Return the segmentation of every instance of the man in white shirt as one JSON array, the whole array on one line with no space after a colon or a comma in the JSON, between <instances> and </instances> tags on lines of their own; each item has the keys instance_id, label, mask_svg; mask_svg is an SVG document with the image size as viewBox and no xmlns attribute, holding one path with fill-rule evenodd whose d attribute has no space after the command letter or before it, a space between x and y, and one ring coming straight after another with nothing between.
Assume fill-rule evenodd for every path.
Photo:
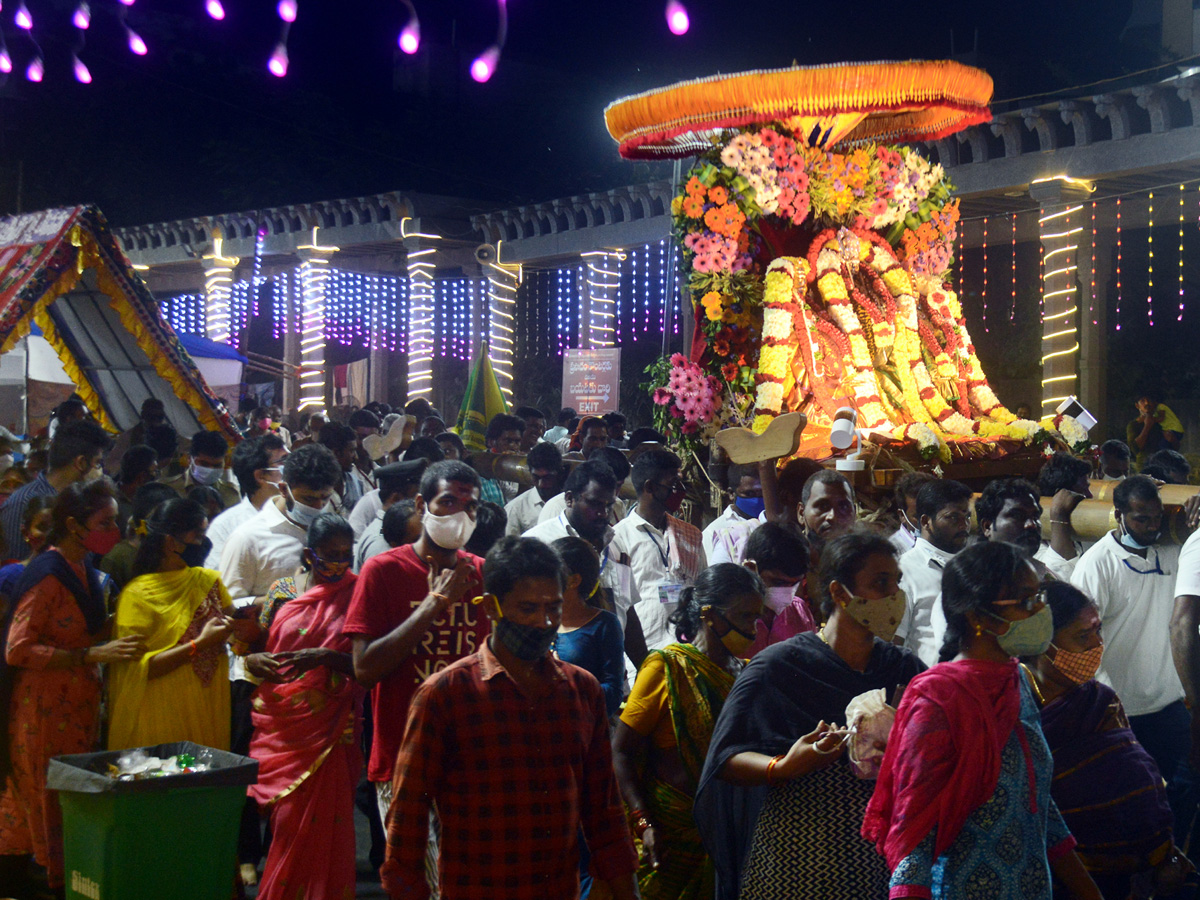
<instances>
[{"instance_id":1,"label":"man in white shirt","mask_svg":"<svg viewBox=\"0 0 1200 900\"><path fill-rule=\"evenodd\" d=\"M279 462L286 454L280 438L274 437L280 452L274 453L267 446L267 437L245 439L235 447L232 456L232 470L243 496L241 501L215 517L210 524L206 534L213 546L204 564L207 568L219 570L222 552L229 535L241 525L255 516L269 499L279 495L283 468Z\"/></svg>"},{"instance_id":2,"label":"man in white shirt","mask_svg":"<svg viewBox=\"0 0 1200 900\"><path fill-rule=\"evenodd\" d=\"M1053 454L1042 467L1038 477L1038 486L1041 497L1053 497L1050 515L1050 539L1042 545L1036 556L1037 560L1045 565L1061 580L1071 580L1074 568L1078 560L1091 544L1078 539L1071 525L1071 514L1080 501L1093 497L1088 483L1092 472L1090 464L1068 453L1060 451Z\"/></svg>"},{"instance_id":3,"label":"man in white shirt","mask_svg":"<svg viewBox=\"0 0 1200 900\"><path fill-rule=\"evenodd\" d=\"M594 448L586 455L585 459L596 459L607 465L612 471L617 481L617 494L619 494L631 471L630 465L624 453L616 448L604 446ZM560 493L545 502L538 516L538 524L556 517L566 509L565 495ZM626 504L618 497L614 499L608 520L613 527L624 518L627 512Z\"/></svg>"},{"instance_id":4,"label":"man in white shirt","mask_svg":"<svg viewBox=\"0 0 1200 900\"><path fill-rule=\"evenodd\" d=\"M936 479L932 474L915 471L906 473L897 480L894 490L894 503L899 526L895 532L890 535L889 539L901 555L912 549L920 535L916 505L917 494L924 485Z\"/></svg>"},{"instance_id":5,"label":"man in white shirt","mask_svg":"<svg viewBox=\"0 0 1200 900\"><path fill-rule=\"evenodd\" d=\"M593 546L600 558L600 584L612 603L624 631L626 652L635 667L641 664L647 650L638 616L634 609L638 596L628 556L613 544L614 530L608 523L608 512L614 500L617 482L612 470L598 460L583 462L571 472L564 487L567 506L557 517L539 523L521 536L534 538L549 544L563 537L579 537Z\"/></svg>"},{"instance_id":6,"label":"man in white shirt","mask_svg":"<svg viewBox=\"0 0 1200 900\"><path fill-rule=\"evenodd\" d=\"M670 450L655 448L641 453L633 462L631 480L638 497L637 507L614 528L614 546L629 557L638 600L636 608L648 649L660 649L678 640L668 619L676 607L682 588L690 584L707 565L699 529L671 515L678 510L686 494L686 488L679 474L681 466L679 458Z\"/></svg>"},{"instance_id":7,"label":"man in white shirt","mask_svg":"<svg viewBox=\"0 0 1200 900\"><path fill-rule=\"evenodd\" d=\"M1154 760L1167 783L1168 799L1175 817L1177 841L1189 832L1197 803L1193 772L1188 762L1191 749L1191 720L1184 701L1185 691L1172 656L1172 617L1176 596L1194 596L1197 587L1195 566L1188 574L1181 574L1179 546L1160 544L1164 510L1154 481L1142 475L1128 477L1112 493L1118 527L1086 551L1076 565L1071 582L1095 601L1101 618L1105 647L1098 680L1113 687L1121 699L1134 734ZM1196 559L1194 546L1188 560Z\"/></svg>"},{"instance_id":8,"label":"man in white shirt","mask_svg":"<svg viewBox=\"0 0 1200 900\"><path fill-rule=\"evenodd\" d=\"M547 502L561 493L564 477L561 454L553 444L543 442L535 445L527 454L527 466L534 484L504 506L507 517L506 534L520 536L540 522L540 515Z\"/></svg>"},{"instance_id":9,"label":"man in white shirt","mask_svg":"<svg viewBox=\"0 0 1200 900\"><path fill-rule=\"evenodd\" d=\"M527 453L544 440L542 436L546 429L546 420L543 412L535 407L525 406L516 409L513 414L524 421L525 427L521 437L520 452Z\"/></svg>"},{"instance_id":10,"label":"man in white shirt","mask_svg":"<svg viewBox=\"0 0 1200 900\"><path fill-rule=\"evenodd\" d=\"M741 563L745 545L751 533L766 520L762 484L757 464L733 464L728 469L728 483L733 493L733 502L728 505L723 513L711 522L702 532L702 544L709 566L720 562ZM767 464L774 465L775 460L768 460Z\"/></svg>"},{"instance_id":11,"label":"man in white shirt","mask_svg":"<svg viewBox=\"0 0 1200 900\"><path fill-rule=\"evenodd\" d=\"M895 636L895 642L916 653L927 666L936 665L940 650L934 629L934 609L941 592L942 575L946 563L966 545L970 530L970 489L959 482L951 480L934 480L921 487L917 496L916 512L922 533L911 550L900 557L901 585L907 597L907 609Z\"/></svg>"}]
</instances>

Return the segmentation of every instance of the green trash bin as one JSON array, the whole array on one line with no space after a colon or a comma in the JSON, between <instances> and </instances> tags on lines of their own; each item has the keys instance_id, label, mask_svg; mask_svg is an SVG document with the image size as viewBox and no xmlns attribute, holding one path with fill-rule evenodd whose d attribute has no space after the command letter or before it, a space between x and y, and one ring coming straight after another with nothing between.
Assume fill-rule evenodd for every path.
<instances>
[{"instance_id":1,"label":"green trash bin","mask_svg":"<svg viewBox=\"0 0 1200 900\"><path fill-rule=\"evenodd\" d=\"M252 759L185 741L143 748L148 755L163 758L188 753L211 766L210 771L121 782L108 776L108 767L129 750L52 757L49 764L46 787L57 791L63 814L66 900L230 900L234 885L240 819L248 785L256 781L258 763Z\"/></svg>"}]
</instances>

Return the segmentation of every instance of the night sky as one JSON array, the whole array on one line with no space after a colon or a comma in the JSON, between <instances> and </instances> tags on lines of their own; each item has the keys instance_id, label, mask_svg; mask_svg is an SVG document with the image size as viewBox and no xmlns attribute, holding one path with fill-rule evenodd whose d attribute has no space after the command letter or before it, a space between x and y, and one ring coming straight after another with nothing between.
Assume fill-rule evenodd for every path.
<instances>
[{"instance_id":1,"label":"night sky","mask_svg":"<svg viewBox=\"0 0 1200 900\"><path fill-rule=\"evenodd\" d=\"M620 96L688 78L761 67L892 58L946 58L952 53L986 68L995 77L997 100L1053 91L1163 63L1157 27L1127 28L1134 0L1017 0L1013 2L817 3L806 0L687 0L693 28L681 39L667 32L661 0L510 0L509 40L498 71L489 84L477 85L466 73L471 60L494 39L495 0L417 0L424 42L415 58L399 53L394 42L407 14L394 0L301 0L289 44L291 65L286 79L273 78L264 67L281 27L272 0L225 0L226 20L209 20L201 0L136 0L127 20L151 48L144 59L130 54L116 16L117 0L92 0L92 24L82 54L95 80L88 86L74 83L69 56L76 39L69 0L27 0L46 59L45 81L32 85L22 76L32 45L11 22L16 0L9 0L0 19L16 68L0 91L0 213L94 201L116 226L400 189L461 196L489 209L665 177L670 166L621 162L602 122L603 106Z\"/></svg>"}]
</instances>

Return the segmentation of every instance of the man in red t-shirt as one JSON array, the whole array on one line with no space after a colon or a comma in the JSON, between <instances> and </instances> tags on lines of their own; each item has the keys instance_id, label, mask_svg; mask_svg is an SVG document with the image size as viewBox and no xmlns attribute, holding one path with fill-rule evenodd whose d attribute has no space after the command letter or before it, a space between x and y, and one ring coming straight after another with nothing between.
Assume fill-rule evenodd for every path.
<instances>
[{"instance_id":1,"label":"man in red t-shirt","mask_svg":"<svg viewBox=\"0 0 1200 900\"><path fill-rule=\"evenodd\" d=\"M375 687L372 697L374 732L367 777L375 784L383 820L390 805L393 770L413 693L429 675L479 650L490 631L486 616L469 601L481 592L483 560L461 549L474 531L480 494L480 480L474 469L460 461L443 461L429 466L422 477L415 511L422 516L422 534L415 544L401 546L367 560L359 575L343 630L352 640L355 678L367 688Z\"/></svg>"}]
</instances>

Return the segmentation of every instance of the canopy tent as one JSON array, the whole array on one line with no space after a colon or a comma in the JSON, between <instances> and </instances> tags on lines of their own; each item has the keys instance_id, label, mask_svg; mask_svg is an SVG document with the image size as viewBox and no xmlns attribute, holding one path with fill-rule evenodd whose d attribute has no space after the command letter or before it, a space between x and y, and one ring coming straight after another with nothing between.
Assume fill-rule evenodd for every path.
<instances>
[{"instance_id":1,"label":"canopy tent","mask_svg":"<svg viewBox=\"0 0 1200 900\"><path fill-rule=\"evenodd\" d=\"M151 397L162 400L169 420L182 435L202 429L216 430L235 440L240 436L225 406L209 388L195 362L160 313L155 300L120 249L98 208L82 206L0 218L0 355L11 350L37 326L54 352L77 391L105 428L122 432L137 423L142 402Z\"/></svg>"}]
</instances>

